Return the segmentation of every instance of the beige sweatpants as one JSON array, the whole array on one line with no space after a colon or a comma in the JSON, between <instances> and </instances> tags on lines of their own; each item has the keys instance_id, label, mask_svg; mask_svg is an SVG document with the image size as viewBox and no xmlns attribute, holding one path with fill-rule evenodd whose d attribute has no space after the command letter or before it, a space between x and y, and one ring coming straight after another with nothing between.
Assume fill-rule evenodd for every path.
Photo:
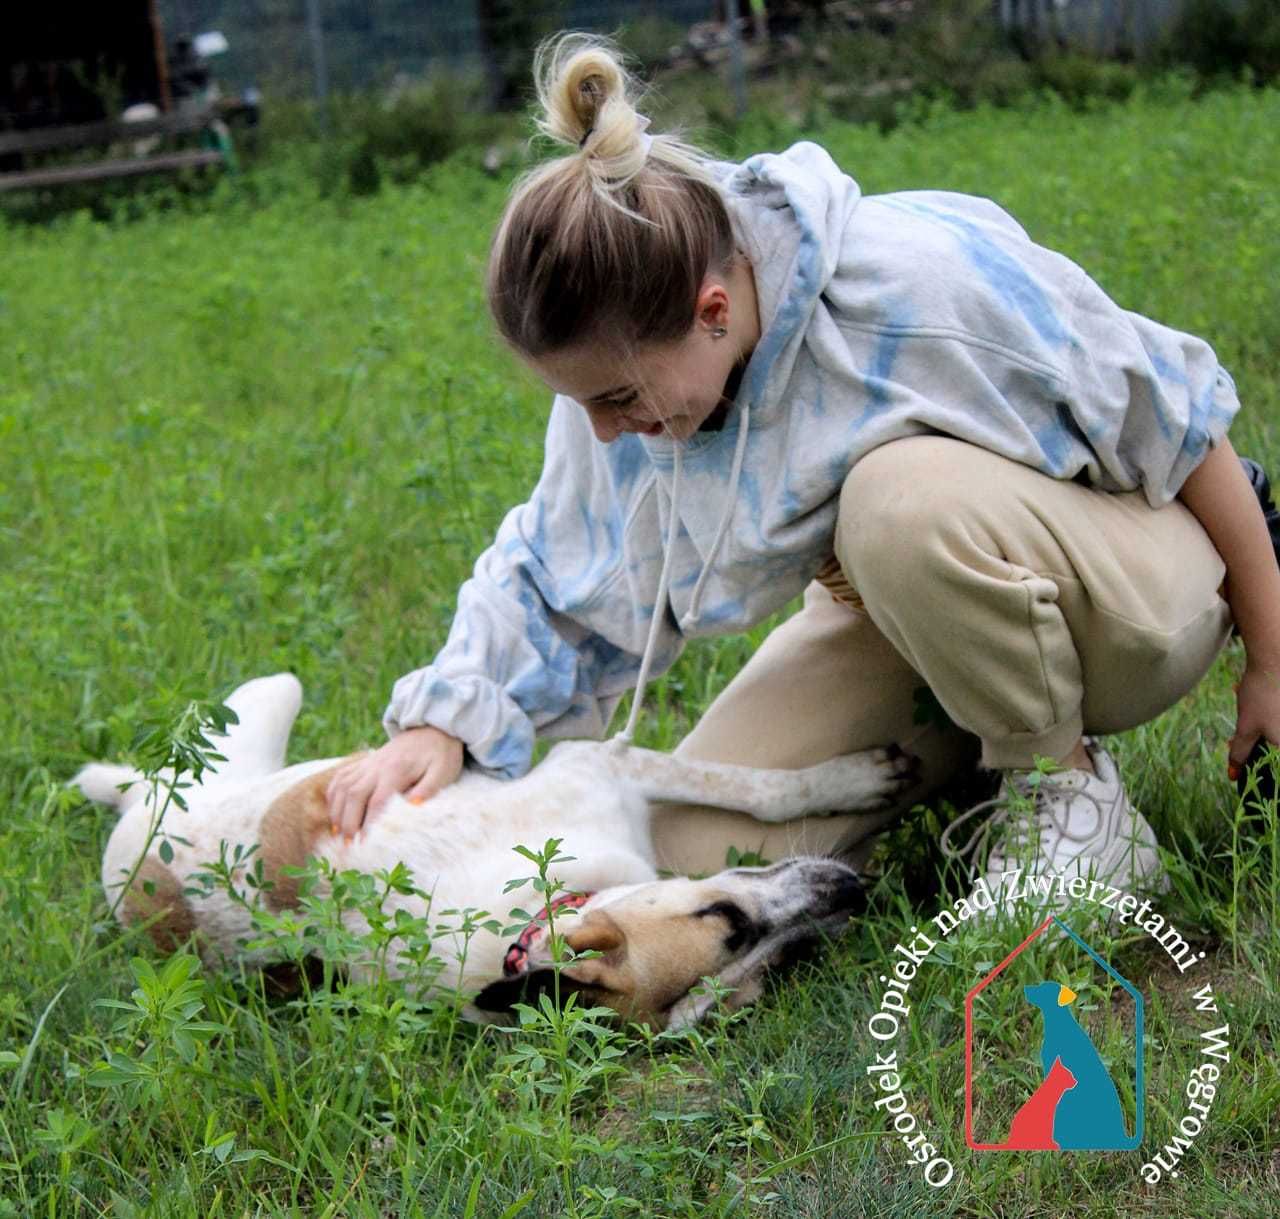
<instances>
[{"instance_id":1,"label":"beige sweatpants","mask_svg":"<svg viewBox=\"0 0 1280 1219\"><path fill-rule=\"evenodd\" d=\"M655 812L654 831L660 866L681 874L719 871L731 846L775 860L796 853L840 854L857 864L871 848L867 839L976 759L991 768L1030 767L1037 755L1062 758L1082 734L1124 731L1157 716L1196 686L1230 635L1231 615L1221 592L1225 566L1197 519L1180 501L1153 510L1141 493L1111 494L1052 478L969 443L925 435L880 446L857 463L843 485L835 541L838 569L866 610L853 610L816 581L807 588L802 609L773 631L676 750L680 756L763 767L795 768L859 749L896 743L920 759L919 781L889 810L767 825L743 814L665 805ZM954 725L916 724L917 692L928 687Z\"/></svg>"}]
</instances>

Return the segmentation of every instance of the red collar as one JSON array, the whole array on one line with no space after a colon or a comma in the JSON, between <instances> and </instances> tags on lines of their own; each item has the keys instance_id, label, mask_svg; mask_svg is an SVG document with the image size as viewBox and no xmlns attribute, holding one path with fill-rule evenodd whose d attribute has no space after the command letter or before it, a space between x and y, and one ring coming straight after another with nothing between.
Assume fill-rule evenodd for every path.
<instances>
[{"instance_id":1,"label":"red collar","mask_svg":"<svg viewBox=\"0 0 1280 1219\"><path fill-rule=\"evenodd\" d=\"M506 952L503 963L503 976L510 977L522 972L527 965L530 944L543 930L550 912L557 912L565 908L574 908L582 906L594 893L563 893L557 897L533 919Z\"/></svg>"}]
</instances>

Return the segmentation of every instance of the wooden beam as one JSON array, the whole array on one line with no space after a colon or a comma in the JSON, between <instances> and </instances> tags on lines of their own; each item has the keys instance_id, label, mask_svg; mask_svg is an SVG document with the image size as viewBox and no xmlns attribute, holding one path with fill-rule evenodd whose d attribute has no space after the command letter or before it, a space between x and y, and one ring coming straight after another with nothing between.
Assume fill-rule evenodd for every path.
<instances>
[{"instance_id":1,"label":"wooden beam","mask_svg":"<svg viewBox=\"0 0 1280 1219\"><path fill-rule=\"evenodd\" d=\"M214 117L213 108L186 114L171 114L135 122L109 120L96 123L0 132L0 155L18 152L35 152L130 141L155 134L177 134L201 130L210 125Z\"/></svg>"},{"instance_id":2,"label":"wooden beam","mask_svg":"<svg viewBox=\"0 0 1280 1219\"><path fill-rule=\"evenodd\" d=\"M205 150L118 160L105 160L39 170L13 172L0 174L0 191L32 188L173 171L188 167L197 167L221 164L224 158L221 152Z\"/></svg>"},{"instance_id":3,"label":"wooden beam","mask_svg":"<svg viewBox=\"0 0 1280 1219\"><path fill-rule=\"evenodd\" d=\"M162 22L159 13L157 0L150 0L150 20L152 31L161 111L168 113L173 109L168 69L168 58Z\"/></svg>"}]
</instances>

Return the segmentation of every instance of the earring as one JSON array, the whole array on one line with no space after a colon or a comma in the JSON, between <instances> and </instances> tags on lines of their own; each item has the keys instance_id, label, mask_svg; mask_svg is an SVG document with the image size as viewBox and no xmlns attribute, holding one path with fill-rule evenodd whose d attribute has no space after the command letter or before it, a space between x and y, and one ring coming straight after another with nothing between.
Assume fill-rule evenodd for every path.
<instances>
[{"instance_id":1,"label":"earring","mask_svg":"<svg viewBox=\"0 0 1280 1219\"><path fill-rule=\"evenodd\" d=\"M722 326L718 326L711 331L713 339L721 339L727 335L727 328Z\"/></svg>"}]
</instances>

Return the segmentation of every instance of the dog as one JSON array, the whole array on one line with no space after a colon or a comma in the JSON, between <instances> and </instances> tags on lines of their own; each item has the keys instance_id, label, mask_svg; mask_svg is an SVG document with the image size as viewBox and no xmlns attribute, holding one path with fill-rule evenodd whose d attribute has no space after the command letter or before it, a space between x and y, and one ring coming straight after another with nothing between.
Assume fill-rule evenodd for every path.
<instances>
[{"instance_id":1,"label":"dog","mask_svg":"<svg viewBox=\"0 0 1280 1219\"><path fill-rule=\"evenodd\" d=\"M541 914L511 946L491 921L543 901L531 878L507 884L533 869L511 849L518 843L537 850L552 836L563 840L548 876L580 896L556 914L559 936L573 954L600 953L561 968L558 992L659 1029L683 1028L700 1020L716 1001L701 979L716 977L731 1011L759 997L767 968L788 963L865 907L855 871L831 857L794 857L771 866L731 868L707 879L659 878L649 831L650 801L690 803L744 811L766 822L840 811L883 809L912 781L913 761L895 748L866 751L791 772L692 762L611 742L563 742L522 779L502 781L470 770L420 807L394 795L353 839L332 834L324 791L342 757L283 765L288 739L303 696L299 680L287 672L247 682L226 700L238 719L217 746L224 759L181 794L188 808L164 807L164 792L127 767L94 763L72 780L86 797L118 807L121 815L105 849L101 883L121 923L143 926L158 948L168 951L192 939L206 961L238 957L259 965L270 963L249 949L255 905L277 914L301 903L297 869L316 856L335 869L375 874L402 861L412 872L415 892L389 892L382 909L430 919L440 971L423 986L424 996L447 990L463 996L462 1016L472 1021L511 1024L514 1004L552 989L554 950ZM230 884L210 890L199 878L220 855L231 862ZM389 954L381 966L413 990L415 967ZM492 926L463 930L467 910L487 912ZM342 917L354 932L369 930L361 915L347 910ZM373 962L345 962L354 973L375 969Z\"/></svg>"},{"instance_id":2,"label":"dog","mask_svg":"<svg viewBox=\"0 0 1280 1219\"><path fill-rule=\"evenodd\" d=\"M1068 1005L1078 997L1076 992L1057 982L1048 980L1023 988L1026 1000L1040 1009L1043 1019L1043 1034L1040 1051L1041 1062L1047 1078L1054 1061L1060 1061L1075 1080L1075 1085L1062 1096L1054 1111L1052 1128L1053 1140L1062 1150L1092 1150L1123 1149L1130 1140L1119 1095L1111 1075L1087 1032L1079 1023Z\"/></svg>"}]
</instances>

